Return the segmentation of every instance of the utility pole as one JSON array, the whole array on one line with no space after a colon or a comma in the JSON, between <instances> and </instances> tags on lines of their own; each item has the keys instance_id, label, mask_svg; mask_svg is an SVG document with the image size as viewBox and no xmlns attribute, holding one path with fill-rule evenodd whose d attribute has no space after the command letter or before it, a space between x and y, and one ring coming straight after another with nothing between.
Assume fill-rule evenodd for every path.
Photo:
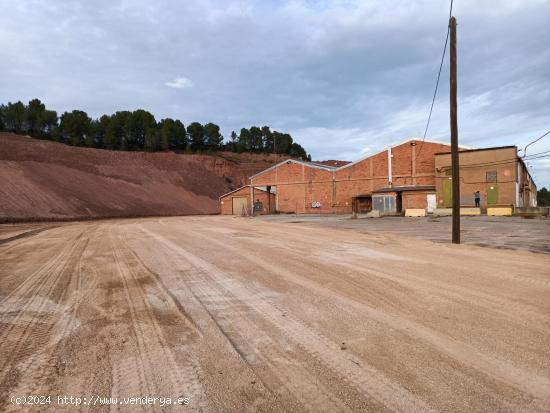
<instances>
[{"instance_id":1,"label":"utility pole","mask_svg":"<svg viewBox=\"0 0 550 413\"><path fill-rule=\"evenodd\" d=\"M457 60L456 37L456 21L455 17L451 17L449 21L450 39L450 119L451 141L452 184L452 243L456 244L460 244L460 188L459 165L458 137L457 114Z\"/></svg>"}]
</instances>

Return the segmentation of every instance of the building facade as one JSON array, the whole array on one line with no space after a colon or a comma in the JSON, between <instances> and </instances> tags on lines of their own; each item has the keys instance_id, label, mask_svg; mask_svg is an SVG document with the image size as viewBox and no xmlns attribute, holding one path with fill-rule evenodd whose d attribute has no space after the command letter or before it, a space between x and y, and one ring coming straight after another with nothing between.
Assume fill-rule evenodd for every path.
<instances>
[{"instance_id":1,"label":"building facade","mask_svg":"<svg viewBox=\"0 0 550 413\"><path fill-rule=\"evenodd\" d=\"M254 188L254 198L251 198L252 192L250 185L247 185L225 194L220 197L220 212L224 215L251 215L251 208L255 209L254 214L267 214L275 212L276 200L276 195L272 188L258 187Z\"/></svg>"},{"instance_id":2,"label":"building facade","mask_svg":"<svg viewBox=\"0 0 550 413\"><path fill-rule=\"evenodd\" d=\"M449 145L437 142L410 140L373 155L340 167L333 167L325 165L289 159L250 177L251 187L263 186L276 187L276 210L285 213L299 213L303 214L367 212L376 209L386 215L399 214L406 208L428 208L435 207L436 188L435 169L435 153L449 151Z\"/></svg>"},{"instance_id":3,"label":"building facade","mask_svg":"<svg viewBox=\"0 0 550 413\"><path fill-rule=\"evenodd\" d=\"M413 139L391 147L386 150L340 167L291 159L286 160L250 177L250 185L223 196L221 208L223 214L241 213L245 202L247 213L254 209L253 203L259 200L265 207L255 213L268 213L272 212L308 214L351 213L367 213L376 209L382 215L401 215L407 210L422 210L422 214L432 212L437 208L449 208L452 202L452 191L450 145L443 143ZM481 195L481 208L494 207L519 207L536 206L536 187L525 164L517 155L517 149L514 145L496 148L476 149L460 148L461 206L466 207L475 207L474 194L478 190Z\"/></svg>"},{"instance_id":4,"label":"building facade","mask_svg":"<svg viewBox=\"0 0 550 413\"><path fill-rule=\"evenodd\" d=\"M464 150L459 153L460 187L460 205L466 207L475 206L474 195L476 191L480 192L482 210L488 207L536 207L537 188L524 162L517 155L517 146L506 146L490 148ZM452 199L451 157L450 152L446 151L435 155L437 205L442 208L451 206Z\"/></svg>"}]
</instances>

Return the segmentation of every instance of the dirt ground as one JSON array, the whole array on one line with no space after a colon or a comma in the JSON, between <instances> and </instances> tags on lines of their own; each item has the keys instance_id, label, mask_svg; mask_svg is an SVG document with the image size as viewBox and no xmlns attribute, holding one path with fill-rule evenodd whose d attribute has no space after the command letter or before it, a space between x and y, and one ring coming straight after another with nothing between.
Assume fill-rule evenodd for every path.
<instances>
[{"instance_id":1,"label":"dirt ground","mask_svg":"<svg viewBox=\"0 0 550 413\"><path fill-rule=\"evenodd\" d=\"M467 244L502 249L525 250L534 252L550 254L550 218L546 217L529 218L515 217L475 216L463 216L461 220L461 242ZM305 215L283 214L256 217L263 220L352 230L365 234L378 232L388 234L393 234L444 243L451 243L452 217L392 217L351 219L351 215Z\"/></svg>"},{"instance_id":2,"label":"dirt ground","mask_svg":"<svg viewBox=\"0 0 550 413\"><path fill-rule=\"evenodd\" d=\"M0 222L22 222L36 220L70 220L116 217L168 216L198 214L215 214L219 212L219 196L243 185L248 181L247 177L263 170L282 160L287 155L218 152L211 154L178 154L171 152L135 152L115 151L71 146L51 141L41 140L0 131Z\"/></svg>"},{"instance_id":3,"label":"dirt ground","mask_svg":"<svg viewBox=\"0 0 550 413\"><path fill-rule=\"evenodd\" d=\"M57 226L4 227L0 249L0 411L14 411L179 411L232 412L255 411L364 411L535 412L550 411L550 256L526 251L501 250L468 245L455 246L376 232L366 233L323 226L218 216L65 223ZM189 397L188 406L126 405L124 397ZM50 406L12 405L13 396L52 395ZM57 396L81 397L82 406L58 405ZM96 398L116 398L116 403L103 404Z\"/></svg>"}]
</instances>

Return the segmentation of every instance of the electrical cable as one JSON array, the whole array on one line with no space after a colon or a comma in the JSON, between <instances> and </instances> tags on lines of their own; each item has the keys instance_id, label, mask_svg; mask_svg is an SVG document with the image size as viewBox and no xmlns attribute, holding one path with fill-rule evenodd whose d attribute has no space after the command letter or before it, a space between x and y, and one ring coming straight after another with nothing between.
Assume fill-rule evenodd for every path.
<instances>
[{"instance_id":1,"label":"electrical cable","mask_svg":"<svg viewBox=\"0 0 550 413\"><path fill-rule=\"evenodd\" d=\"M489 166L509 163L514 161L519 158L517 157L513 158L509 158L493 161L484 162L469 164L461 164L459 168L476 167L485 166ZM526 156L528 157L522 158L520 157L521 160L526 161L539 159L543 159L549 157L550 157L550 151L544 151L542 152L536 153Z\"/></svg>"},{"instance_id":2,"label":"electrical cable","mask_svg":"<svg viewBox=\"0 0 550 413\"><path fill-rule=\"evenodd\" d=\"M423 146L424 141L425 141L430 122L437 93L441 74L449 38L450 31L450 27L448 24L447 31L443 51L437 77L436 84L431 104L428 118L426 126L423 137L418 153L415 157L415 160L419 156ZM452 15L453 0L450 1L449 21Z\"/></svg>"},{"instance_id":3,"label":"electrical cable","mask_svg":"<svg viewBox=\"0 0 550 413\"><path fill-rule=\"evenodd\" d=\"M529 146L535 143L543 138L549 134L550 134L550 130L548 131L538 138L529 143L524 147L523 152L524 155L522 156L525 157L526 155L526 151Z\"/></svg>"},{"instance_id":4,"label":"electrical cable","mask_svg":"<svg viewBox=\"0 0 550 413\"><path fill-rule=\"evenodd\" d=\"M459 169L476 168L486 166L495 166L507 164L514 162L514 161L519 158L508 158L510 159L505 159L496 161L479 163L471 164L461 164ZM547 155L542 155L527 159L528 160L532 160L550 158L550 154L545 154Z\"/></svg>"}]
</instances>

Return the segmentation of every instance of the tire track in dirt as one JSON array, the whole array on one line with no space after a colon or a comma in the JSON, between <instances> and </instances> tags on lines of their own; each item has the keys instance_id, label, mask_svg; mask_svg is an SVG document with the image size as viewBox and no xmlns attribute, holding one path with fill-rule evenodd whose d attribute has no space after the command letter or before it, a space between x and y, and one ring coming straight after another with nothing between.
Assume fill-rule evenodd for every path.
<instances>
[{"instance_id":1,"label":"tire track in dirt","mask_svg":"<svg viewBox=\"0 0 550 413\"><path fill-rule=\"evenodd\" d=\"M160 235L140 226L142 230L169 248L176 254L204 273L216 280L230 294L243 301L263 317L271 322L289 341L297 343L302 349L326 366L351 386L391 409L396 411L409 412L413 411L428 412L432 409L424 402L398 384L391 381L380 372L360 361L348 358L348 355L342 355L339 345L319 333L314 331L308 326L293 317L283 317L284 312L279 309L270 301L264 300L260 302L246 302L246 297L253 292L250 286L238 285L232 288L230 283L235 281L219 268L207 262Z\"/></svg>"},{"instance_id":2,"label":"tire track in dirt","mask_svg":"<svg viewBox=\"0 0 550 413\"><path fill-rule=\"evenodd\" d=\"M319 245L315 250L312 257L326 265L351 269L356 273L373 276L395 282L414 290L425 293L430 292L449 299L460 302L466 301L469 306L478 307L490 312L500 313L523 323L527 317L535 321L541 331L547 331L550 323L550 315L538 311L531 306L493 295L484 293L480 289L466 288L456 284L435 279L429 279L415 275L410 271L406 273L396 274L373 268L372 261L366 260L364 256L346 248L334 248ZM289 248L287 254L300 262L305 254L297 248ZM360 283L348 276L345 281L360 287ZM251 246L250 241L245 239L241 241ZM269 245L276 246L268 240L264 241ZM365 265L354 264L361 261ZM364 246L364 250L370 250ZM310 265L316 265L313 261ZM379 258L375 254L375 259Z\"/></svg>"},{"instance_id":3,"label":"tire track in dirt","mask_svg":"<svg viewBox=\"0 0 550 413\"><path fill-rule=\"evenodd\" d=\"M9 371L8 365L12 366L32 352L32 348L28 347L28 342L45 344L52 332L49 326L55 324L55 319L65 308L64 300L69 291L61 285L61 281L66 281L65 287L69 284L72 277L71 271L76 266L90 239L84 236L86 229L76 237L75 242L61 254L43 271L39 271L33 276L34 280L25 296L16 302L27 299L27 303L17 310L17 316L11 320L7 320L8 327L0 339L0 344L10 357L3 363L1 369L3 373ZM2 317L14 305L10 303L9 308L2 308ZM47 310L46 305L53 306L53 309ZM24 318L31 315L30 319L25 322ZM5 378L4 373L0 377Z\"/></svg>"},{"instance_id":4,"label":"tire track in dirt","mask_svg":"<svg viewBox=\"0 0 550 413\"><path fill-rule=\"evenodd\" d=\"M109 233L109 241L112 252L112 256L115 262L117 273L123 284L123 289L130 315L130 326L137 351L130 356L134 361L131 366L124 359L123 362L113 366L113 381L111 391L111 396L117 398L122 398L121 389L129 394L135 395L142 394L154 394L149 387L144 366L152 367L148 363L148 356L143 342L145 340L143 331L137 319L136 310L131 296L130 296L128 279L130 278L127 273L129 269L123 265L115 247L113 232L112 229ZM116 405L115 410L120 410Z\"/></svg>"},{"instance_id":5,"label":"tire track in dirt","mask_svg":"<svg viewBox=\"0 0 550 413\"><path fill-rule=\"evenodd\" d=\"M264 332L259 324L253 320L253 316L258 313L251 313L250 308L243 299L232 296L205 272L191 266L183 271L183 280L190 290L194 297L206 311L221 333L230 344L241 359L245 363L253 370L256 376L266 388L278 394L285 400L293 400L308 411L349 411L348 407L337 398L333 397L329 398L330 390L312 375L306 373L300 362L288 357L288 347L292 342L287 340L283 343L276 343L275 337L281 338L277 333L273 338ZM257 292L245 300L264 300L267 292ZM179 259L170 263L175 267L180 267L184 261ZM297 407L289 406L290 411L296 411ZM382 407L376 403L375 411ZM171 256L167 254L166 259L171 261ZM259 359L265 365L258 365ZM285 353L280 349L286 348ZM293 347L295 352L299 348ZM250 360L253 353L254 360Z\"/></svg>"},{"instance_id":6,"label":"tire track in dirt","mask_svg":"<svg viewBox=\"0 0 550 413\"><path fill-rule=\"evenodd\" d=\"M200 411L206 406L201 396L203 392L202 387L198 379L201 373L198 365L193 362L192 354L187 354L184 363L177 362L164 336L163 330L159 323L138 275L144 275L155 283L158 291L163 292L153 275L135 259L129 248L121 236L114 236L111 231L111 240L115 259L119 273L124 284L125 293L130 311L132 328L138 351L136 359L136 365L140 374L140 383L124 383L139 390L135 394L143 394L144 387L148 387L148 394L160 394L158 390L166 392L166 388L152 389L149 383L159 383L154 377L158 371L159 366L164 366L163 371L165 378L167 376L171 384L172 395L184 392L193 396L193 406ZM121 393L115 382L113 392L118 395ZM179 315L179 309L174 305L170 310ZM125 385L124 390L129 391ZM134 297L130 292L134 291ZM151 327L153 331L149 331Z\"/></svg>"},{"instance_id":7,"label":"tire track in dirt","mask_svg":"<svg viewBox=\"0 0 550 413\"><path fill-rule=\"evenodd\" d=\"M220 246L266 270L283 277L289 282L300 286L329 299L337 299L344 308L350 305L370 318L387 325L416 340L420 340L459 362L495 379L518 389L546 403L550 403L550 379L516 367L507 362L482 353L469 345L443 336L417 322L390 314L348 297L342 296L339 290L331 286L322 286L315 282L305 278L296 276L300 273L292 273L279 266L274 267L255 254L242 254L240 250L234 247L228 242L224 242L197 232L193 232L194 236L205 239L208 243L212 243Z\"/></svg>"},{"instance_id":8,"label":"tire track in dirt","mask_svg":"<svg viewBox=\"0 0 550 413\"><path fill-rule=\"evenodd\" d=\"M198 330L199 340L196 346L211 348L207 352L197 347L195 352L199 355L201 364L207 371L203 377L204 381L210 384L207 395L214 405L218 405L218 410L211 408L210 411L228 410L253 412L258 411L287 411L283 404L271 390L269 386L249 363L232 336L228 335L217 316L213 313L201 295L204 291L196 288L195 284L204 282L188 276L190 272L197 272L190 266L182 267L184 262L180 260L175 260L172 254L166 252L166 248L160 248L156 251L149 248L144 249L141 245L135 244L138 248L136 252L147 257L148 264L143 264L152 273L156 275L162 284L167 283L171 286L170 292L184 309L184 314L190 318ZM214 367L222 375L221 369L233 371L237 376L232 379L236 382L230 384L223 380L214 386L218 379L215 375L207 376ZM213 366L211 357L223 357L223 362L216 362ZM224 391L222 401L215 393L220 390ZM158 274L149 268L150 264L161 273ZM140 240L146 234L139 230ZM248 376L252 382L242 382ZM232 390L227 394L228 383ZM242 395L246 395L245 400L241 399ZM225 378L225 374L218 378Z\"/></svg>"},{"instance_id":9,"label":"tire track in dirt","mask_svg":"<svg viewBox=\"0 0 550 413\"><path fill-rule=\"evenodd\" d=\"M529 306L516 301L512 301L501 298L497 296L484 293L480 290L476 291L453 285L451 290L448 284L441 283L436 280L427 280L409 273L404 277L376 269L347 262L340 257L338 265L352 270L356 273L396 282L411 289L424 293L431 293L448 299L455 302L463 302L473 307L478 307L487 312L495 312L514 319L519 323L523 323L527 318L534 322L541 332L547 332L550 326L550 315L543 314ZM316 257L320 260L327 260L322 257ZM327 261L327 263L334 264L334 261ZM355 281L350 279L348 282L352 283Z\"/></svg>"},{"instance_id":10,"label":"tire track in dirt","mask_svg":"<svg viewBox=\"0 0 550 413\"><path fill-rule=\"evenodd\" d=\"M255 222L254 226L250 225L250 231L259 231L258 227L263 226L268 227L271 234L277 234L286 238L290 238L290 242L300 245L300 240L306 242L308 246L313 247L324 248L331 247L336 248L341 246L341 242L348 234L350 231L338 228L330 228L335 233L344 237L334 242L334 245L327 245L322 236L317 239L310 233L321 234L327 229L308 226L284 223L281 225L272 225L261 222ZM550 278L541 279L519 274L510 274L504 271L500 271L495 273L489 272L484 272L483 277L502 281L502 279L515 282L522 285L550 289ZM462 263L470 262L472 258L466 254L471 254L471 250L461 250L454 249L452 252L452 259L463 259ZM394 241L401 243L408 243L412 240L394 233ZM364 234L356 233L353 235L364 236L377 239L382 238L377 234ZM448 245L438 245L439 248L448 248ZM242 225L238 230L243 231ZM309 230L305 234L304 229ZM478 276L478 272L472 272ZM229 225L236 225L233 222ZM425 242L433 243L430 240ZM414 259L418 257L408 257ZM480 252L484 252L483 248Z\"/></svg>"},{"instance_id":11,"label":"tire track in dirt","mask_svg":"<svg viewBox=\"0 0 550 413\"><path fill-rule=\"evenodd\" d=\"M402 269L382 270L376 267L393 268L387 261L378 260L378 253L371 254L366 246L352 244L352 248L327 245L313 243L313 252L308 253L304 250L303 245L311 246L303 234L299 239L304 242L296 244L294 238L290 243L288 250L280 259L289 262L287 257L293 257L293 266L299 266L306 267L304 257L310 256L315 259L307 259L307 265L313 272L314 268L324 274L332 267L340 273L340 284L344 283L356 286L359 291L365 287L354 277L350 277L340 269L347 268L353 270L353 272L394 282L420 294L432 293L441 299L446 299L453 305L459 304L471 309L479 308L488 314L495 318L501 314L516 321L516 326L524 326L529 319L529 329L537 332L533 339L538 340L543 339L550 325L550 319L545 312L537 310L529 304L524 304L517 300L512 300L493 294L484 293L482 288L468 288L446 281L441 281L436 277L427 278L416 275L414 269L406 272ZM252 251L258 246L253 243L254 239L239 238L239 241ZM272 239L262 239L262 248L268 249L278 247ZM338 254L334 253L335 248L343 252ZM400 261L394 261L401 266ZM226 243L231 245L231 240Z\"/></svg>"},{"instance_id":12,"label":"tire track in dirt","mask_svg":"<svg viewBox=\"0 0 550 413\"><path fill-rule=\"evenodd\" d=\"M459 285L434 279L428 279L414 275L411 271L406 274L397 275L378 269L374 269L371 262L366 261L363 256L355 254L348 249L319 244L314 250L313 257L325 265L348 268L358 273L389 280L423 293L430 292L454 301L462 302L466 301L470 306L482 308L485 312L492 312L505 315L522 323L528 318L536 323L540 331L546 332L550 324L550 315L538 311L531 306L515 301L484 293L480 289L466 288ZM296 246L293 248L289 248L286 254L301 262L305 254ZM261 242L265 246L277 247L275 243L268 239ZM347 276L346 282L362 287L359 283ZM252 246L251 240L241 239L242 242ZM364 262L364 266L350 262ZM311 242L304 241L304 245L311 245ZM379 259L376 252L374 258ZM335 250L341 253L336 255ZM314 261L310 264L315 266Z\"/></svg>"},{"instance_id":13,"label":"tire track in dirt","mask_svg":"<svg viewBox=\"0 0 550 413\"><path fill-rule=\"evenodd\" d=\"M15 236L0 240L0 254L6 254L18 247L25 245L29 240L29 236L33 240L40 239L47 231L55 229L61 227L60 225L55 225L24 232Z\"/></svg>"},{"instance_id":14,"label":"tire track in dirt","mask_svg":"<svg viewBox=\"0 0 550 413\"><path fill-rule=\"evenodd\" d=\"M178 311L181 319L198 337L202 337L202 333L199 327L191 316L184 307L174 292L166 286L161 276L150 268L143 260L128 244L125 240L123 240L128 252L132 255L133 259L138 262L141 267L153 278L156 283L158 288L162 293L165 299L171 302L171 303Z\"/></svg>"},{"instance_id":15,"label":"tire track in dirt","mask_svg":"<svg viewBox=\"0 0 550 413\"><path fill-rule=\"evenodd\" d=\"M79 255L74 278L69 282L75 287L71 289L67 288L70 293L70 298L64 310L52 327L49 341L45 345L35 349L31 356L17 365L18 370L25 372L24 379L11 393L18 394L55 394L58 376L60 368L59 364L63 357L64 348L62 343L71 335L76 333L81 326L77 316L78 309L88 297L87 293L95 288L98 278L97 271L91 267L87 268L87 273L93 273L92 277L87 276L84 281L82 259L86 251L85 247ZM96 238L101 238L104 231L95 228L87 236L87 246ZM9 405L7 411L20 411L20 406Z\"/></svg>"},{"instance_id":16,"label":"tire track in dirt","mask_svg":"<svg viewBox=\"0 0 550 413\"><path fill-rule=\"evenodd\" d=\"M240 297L227 295L227 290L205 272L200 270L195 267L185 271L185 276L194 291L194 295L207 311L222 333L242 359L253 371L266 387L287 399L294 399L296 394L300 394L300 400L296 399L296 403L300 404L308 411L350 411L338 398L329 398L330 391L311 375L298 368L296 362L280 350L283 346L275 342L273 338L264 332L258 323L253 321L249 309L248 301L261 301L266 298L265 294L260 293L247 297L245 301ZM267 371L258 365L258 359L268 367Z\"/></svg>"},{"instance_id":17,"label":"tire track in dirt","mask_svg":"<svg viewBox=\"0 0 550 413\"><path fill-rule=\"evenodd\" d=\"M0 306L4 305L15 296L23 296L18 300L27 302L29 297L33 295L33 289L39 284L50 277L47 276L51 273L51 269L56 267L70 255L75 246L74 244L83 236L84 231L81 231L69 241L70 240L65 240L61 250L47 260L36 270L24 279L14 290L2 297L0 301ZM19 303L17 301L9 303L9 307L17 307Z\"/></svg>"},{"instance_id":18,"label":"tire track in dirt","mask_svg":"<svg viewBox=\"0 0 550 413\"><path fill-rule=\"evenodd\" d=\"M39 234L50 229L58 227L56 225L51 227L47 227L35 229L23 232L13 236L6 238L0 239L0 246L11 243L17 240L21 239L25 239ZM2 253L9 251L14 244L8 246L11 248L2 249Z\"/></svg>"},{"instance_id":19,"label":"tire track in dirt","mask_svg":"<svg viewBox=\"0 0 550 413\"><path fill-rule=\"evenodd\" d=\"M197 378L201 376L200 368L194 361L193 355L187 352L185 359L186 359L183 370L188 374L184 375L185 383L181 379L179 374L174 374L175 371L181 371L181 365L176 360L170 349L170 346L164 338L165 333L159 323L147 294L143 285L138 279L138 275L146 275L155 286L155 291L159 293L162 297L164 302L168 304L168 308L164 309L164 313L170 313L175 315L186 324L191 332L183 331L189 335L197 333L196 326L186 316L181 305L165 287L159 280L159 277L145 266L139 258L131 249L124 238L119 237L122 255L125 260L132 275L135 284L138 288L142 302L146 308L148 317L157 334L157 338L165 357L170 362L172 382L179 388L191 389L191 393L195 395L202 393L202 387Z\"/></svg>"}]
</instances>

